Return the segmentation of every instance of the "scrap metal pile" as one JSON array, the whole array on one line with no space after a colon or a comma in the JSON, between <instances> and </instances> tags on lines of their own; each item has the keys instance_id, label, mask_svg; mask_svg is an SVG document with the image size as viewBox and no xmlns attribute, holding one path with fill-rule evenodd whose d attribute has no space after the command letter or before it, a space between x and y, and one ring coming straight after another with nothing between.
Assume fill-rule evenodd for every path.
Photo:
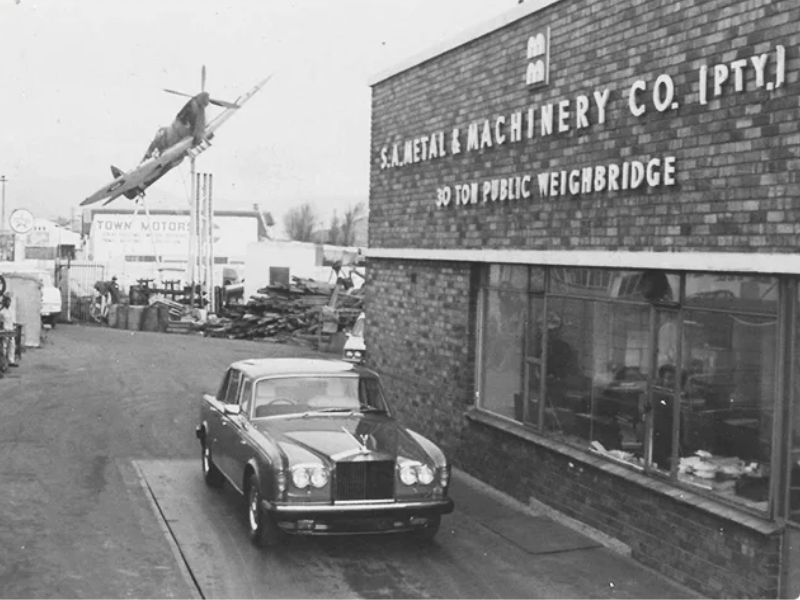
<instances>
[{"instance_id":1,"label":"scrap metal pile","mask_svg":"<svg viewBox=\"0 0 800 600\"><path fill-rule=\"evenodd\" d=\"M269 338L273 341L306 343L314 346L332 334L351 328L363 308L363 289L345 291L341 285L293 277L290 284L273 284L259 290L244 304L229 304L219 311L218 316L209 318L202 328L206 336L236 339L250 339Z\"/></svg>"}]
</instances>

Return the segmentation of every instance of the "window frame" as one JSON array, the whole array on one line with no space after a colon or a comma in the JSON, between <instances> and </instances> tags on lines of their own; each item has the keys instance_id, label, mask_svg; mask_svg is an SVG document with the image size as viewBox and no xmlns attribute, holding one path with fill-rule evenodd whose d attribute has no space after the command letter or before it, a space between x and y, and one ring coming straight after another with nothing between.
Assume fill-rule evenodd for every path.
<instances>
[{"instance_id":1,"label":"window frame","mask_svg":"<svg viewBox=\"0 0 800 600\"><path fill-rule=\"evenodd\" d=\"M613 279L613 273L637 270L624 268L533 265L523 265L528 267L528 288L524 293L526 300L522 356L520 393L523 399L522 420L510 418L513 423L535 433L589 453L588 449L575 441L549 432L545 425L545 402L540 400L535 421L530 418L530 363L537 360L540 370L538 395L541 400L546 394L547 345L548 327L544 327L538 359L530 354L531 320L535 318L536 304L540 303L542 315L548 315L550 299L562 298L614 305L648 306L650 327L649 339L651 372L648 376L647 397L652 402L653 384L658 351L654 331L657 313L673 313L676 317L678 343L676 361L683 366L684 322L687 313L692 311L775 319L774 349L776 361L771 387L773 391L770 443L768 492L765 510L726 497L712 490L703 490L678 478L679 443L681 434L681 385L676 386L673 392L671 444L671 466L668 473L653 467L649 451L643 470L646 475L661 479L676 487L689 490L738 509L773 519L777 513L789 516L789 491L792 465L789 457L800 449L792 447L793 410L800 410L800 389L795 393L792 365L800 360L800 333L794 330L800 326L800 294L797 280L785 275L725 272L726 276L743 278L773 277L777 285L777 301L773 312L734 306L729 309L695 305L685 301L687 275L698 274L718 275L720 273L664 269L663 274L678 276L678 289L674 299L620 298L554 291L551 278L555 269L587 269L588 281L595 281L592 270L611 274L597 276L596 280ZM486 398L482 397L486 375L485 330L490 290L511 288L490 284L489 270L494 263L486 263L479 281L476 323L475 408L505 419L509 418L485 406ZM544 290L539 292L532 290L532 269L544 269ZM647 428L646 441L653 435L652 421Z\"/></svg>"}]
</instances>

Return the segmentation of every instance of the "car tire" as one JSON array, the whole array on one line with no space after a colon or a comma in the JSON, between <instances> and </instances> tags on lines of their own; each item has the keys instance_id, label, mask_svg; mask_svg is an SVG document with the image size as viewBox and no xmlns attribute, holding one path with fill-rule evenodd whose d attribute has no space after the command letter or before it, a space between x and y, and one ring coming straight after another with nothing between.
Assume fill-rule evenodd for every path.
<instances>
[{"instance_id":1,"label":"car tire","mask_svg":"<svg viewBox=\"0 0 800 600\"><path fill-rule=\"evenodd\" d=\"M202 466L204 479L207 485L214 488L218 488L222 486L224 482L224 477L213 461L211 449L206 443L202 443Z\"/></svg>"},{"instance_id":2,"label":"car tire","mask_svg":"<svg viewBox=\"0 0 800 600\"><path fill-rule=\"evenodd\" d=\"M245 488L246 514L247 518L248 534L253 544L259 547L270 547L275 546L280 542L281 532L271 515L262 510L260 487L257 478L251 475L247 480Z\"/></svg>"},{"instance_id":3,"label":"car tire","mask_svg":"<svg viewBox=\"0 0 800 600\"><path fill-rule=\"evenodd\" d=\"M441 521L441 515L437 515L430 519L428 524L424 527L415 530L411 533L415 539L421 542L432 543L440 527Z\"/></svg>"}]
</instances>

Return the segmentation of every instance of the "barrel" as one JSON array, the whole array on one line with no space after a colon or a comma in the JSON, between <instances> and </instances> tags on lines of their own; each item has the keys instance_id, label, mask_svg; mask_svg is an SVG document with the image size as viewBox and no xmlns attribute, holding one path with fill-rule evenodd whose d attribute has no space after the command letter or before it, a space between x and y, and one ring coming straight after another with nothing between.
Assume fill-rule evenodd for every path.
<instances>
[{"instance_id":1,"label":"barrel","mask_svg":"<svg viewBox=\"0 0 800 600\"><path fill-rule=\"evenodd\" d=\"M128 309L127 329L136 331L142 329L142 323L145 306L137 305L130 305Z\"/></svg>"}]
</instances>

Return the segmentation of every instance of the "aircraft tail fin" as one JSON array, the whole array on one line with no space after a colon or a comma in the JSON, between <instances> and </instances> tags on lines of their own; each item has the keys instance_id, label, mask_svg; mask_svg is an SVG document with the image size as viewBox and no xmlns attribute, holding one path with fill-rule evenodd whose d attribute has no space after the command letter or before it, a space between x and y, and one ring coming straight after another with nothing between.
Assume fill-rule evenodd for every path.
<instances>
[{"instance_id":1,"label":"aircraft tail fin","mask_svg":"<svg viewBox=\"0 0 800 600\"><path fill-rule=\"evenodd\" d=\"M125 174L123 170L111 164L110 168L112 174L115 179L120 177ZM133 200L137 198L138 194L138 187L123 194L126 198Z\"/></svg>"}]
</instances>

